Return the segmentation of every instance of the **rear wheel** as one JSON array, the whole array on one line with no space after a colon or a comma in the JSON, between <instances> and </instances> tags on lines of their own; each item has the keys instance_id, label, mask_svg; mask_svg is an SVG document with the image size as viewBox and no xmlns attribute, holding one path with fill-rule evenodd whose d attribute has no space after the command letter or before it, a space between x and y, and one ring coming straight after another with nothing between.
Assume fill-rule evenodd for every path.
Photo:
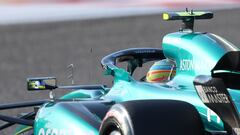
<instances>
[{"instance_id":1,"label":"rear wheel","mask_svg":"<svg viewBox=\"0 0 240 135\"><path fill-rule=\"evenodd\" d=\"M204 130L203 125L198 112L195 107L188 103L180 101L166 100L144 100L140 101L132 101L126 102L119 104L114 105L108 112L105 117L100 128L100 135L146 135L150 134L159 135L157 134L166 135L204 135Z\"/></svg>"}]
</instances>

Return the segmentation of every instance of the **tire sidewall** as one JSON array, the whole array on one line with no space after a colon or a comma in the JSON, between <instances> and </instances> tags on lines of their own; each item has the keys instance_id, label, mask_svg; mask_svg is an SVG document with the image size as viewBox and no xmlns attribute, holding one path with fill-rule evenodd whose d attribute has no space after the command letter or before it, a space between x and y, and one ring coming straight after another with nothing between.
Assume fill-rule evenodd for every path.
<instances>
[{"instance_id":1,"label":"tire sidewall","mask_svg":"<svg viewBox=\"0 0 240 135\"><path fill-rule=\"evenodd\" d=\"M102 124L100 128L100 135L107 135L111 130L115 130L117 129L123 135L134 135L134 133L131 120L129 115L124 106L120 105L121 104L116 104L110 109L104 118L102 122ZM110 128L115 128L113 129L108 129Z\"/></svg>"}]
</instances>

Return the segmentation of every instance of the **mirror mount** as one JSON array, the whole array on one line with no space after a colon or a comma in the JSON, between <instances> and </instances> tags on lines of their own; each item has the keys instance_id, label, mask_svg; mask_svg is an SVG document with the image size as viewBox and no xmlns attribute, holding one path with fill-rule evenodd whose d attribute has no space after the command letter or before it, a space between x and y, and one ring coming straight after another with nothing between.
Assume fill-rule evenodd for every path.
<instances>
[{"instance_id":1,"label":"mirror mount","mask_svg":"<svg viewBox=\"0 0 240 135\"><path fill-rule=\"evenodd\" d=\"M55 94L52 89L51 91L50 89L49 96L50 100L53 101L55 100Z\"/></svg>"}]
</instances>

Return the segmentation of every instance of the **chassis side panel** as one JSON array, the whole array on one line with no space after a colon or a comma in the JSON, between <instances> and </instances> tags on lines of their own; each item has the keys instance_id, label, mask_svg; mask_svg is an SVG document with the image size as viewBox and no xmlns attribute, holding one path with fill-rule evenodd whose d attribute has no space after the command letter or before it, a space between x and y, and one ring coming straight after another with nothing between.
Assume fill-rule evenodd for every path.
<instances>
[{"instance_id":1,"label":"chassis side panel","mask_svg":"<svg viewBox=\"0 0 240 135\"><path fill-rule=\"evenodd\" d=\"M59 134L63 135L67 134L76 135L82 134L95 135L99 135L98 130L100 126L102 119L105 115L109 108L105 105L101 103L91 103L71 102L61 102L57 103L49 103L43 106L39 111L35 119L34 130L34 134L38 135L53 134L59 135ZM94 109L92 109L96 107L98 108Z\"/></svg>"}]
</instances>

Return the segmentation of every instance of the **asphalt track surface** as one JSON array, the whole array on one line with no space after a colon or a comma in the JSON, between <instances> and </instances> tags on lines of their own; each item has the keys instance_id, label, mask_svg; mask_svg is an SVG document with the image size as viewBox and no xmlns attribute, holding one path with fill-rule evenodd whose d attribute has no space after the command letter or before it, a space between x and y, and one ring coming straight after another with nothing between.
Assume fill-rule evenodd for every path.
<instances>
[{"instance_id":1,"label":"asphalt track surface","mask_svg":"<svg viewBox=\"0 0 240 135\"><path fill-rule=\"evenodd\" d=\"M180 21L168 22L163 22L160 15L154 15L105 19L101 19L86 21L71 21L65 22L38 24L24 24L18 25L0 26L0 89L0 103L6 103L36 99L48 98L48 91L38 92L28 92L26 89L26 78L40 76L57 76L59 84L70 84L70 80L66 79L68 74L66 68L68 65L73 63L75 67L74 72L75 84L97 84L101 83L111 85L111 77L103 77L100 62L101 58L106 55L115 51L128 48L137 47L161 47L161 40L165 34L178 30L181 23ZM206 31L217 34L224 37L236 45L240 47L240 38L239 34L240 30L240 9L230 9L232 10L215 11L214 19L210 20L198 21L194 24L197 31ZM1 114L5 113L11 115L17 113L17 110L1 111ZM4 131L0 131L0 135L7 135L12 132L12 128ZM57 94L58 96L68 91L58 91Z\"/></svg>"}]
</instances>

